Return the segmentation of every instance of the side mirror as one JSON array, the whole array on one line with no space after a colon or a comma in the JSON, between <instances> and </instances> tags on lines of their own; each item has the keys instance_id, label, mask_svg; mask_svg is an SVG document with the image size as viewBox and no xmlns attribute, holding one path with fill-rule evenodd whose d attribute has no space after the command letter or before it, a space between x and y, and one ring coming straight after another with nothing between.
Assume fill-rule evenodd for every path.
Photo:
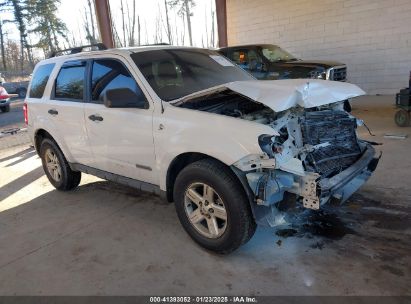
<instances>
[{"instance_id":1,"label":"side mirror","mask_svg":"<svg viewBox=\"0 0 411 304\"><path fill-rule=\"evenodd\" d=\"M112 89L106 91L103 98L104 104L107 108L141 108L145 109L148 108L148 104L146 100L143 96L139 96L133 91L128 88L119 88L117 89Z\"/></svg>"}]
</instances>

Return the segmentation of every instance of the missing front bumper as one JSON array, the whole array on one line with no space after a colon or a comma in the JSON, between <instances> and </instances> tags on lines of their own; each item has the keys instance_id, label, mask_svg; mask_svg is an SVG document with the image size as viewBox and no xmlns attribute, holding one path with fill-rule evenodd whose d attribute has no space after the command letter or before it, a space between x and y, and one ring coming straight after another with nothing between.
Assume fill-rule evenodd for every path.
<instances>
[{"instance_id":1,"label":"missing front bumper","mask_svg":"<svg viewBox=\"0 0 411 304\"><path fill-rule=\"evenodd\" d=\"M361 157L350 167L338 174L330 178L320 180L318 184L320 191L321 199L327 201L332 197L334 197L344 202L367 181L376 168L380 159L381 155L377 156L374 148L370 144L366 144L366 148Z\"/></svg>"},{"instance_id":2,"label":"missing front bumper","mask_svg":"<svg viewBox=\"0 0 411 304\"><path fill-rule=\"evenodd\" d=\"M364 151L359 159L347 169L332 177L321 179L320 175L313 173L307 174L303 177L279 170L269 170L262 172L250 172L246 174L248 184L254 196L252 207L257 222L272 225L278 221L273 216L277 218L280 214L276 208L276 204L282 201L286 192L292 193L302 198L304 208L319 210L321 205L326 204L333 196L343 202L346 200L365 183L377 167L380 157L376 157L375 149L370 144L365 144Z\"/></svg>"}]
</instances>

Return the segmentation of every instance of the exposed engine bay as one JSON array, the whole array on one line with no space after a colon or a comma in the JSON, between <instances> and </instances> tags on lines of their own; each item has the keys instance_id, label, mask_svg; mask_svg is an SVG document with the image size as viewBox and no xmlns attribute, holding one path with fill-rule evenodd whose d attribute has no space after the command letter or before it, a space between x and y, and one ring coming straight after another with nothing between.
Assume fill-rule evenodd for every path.
<instances>
[{"instance_id":1,"label":"exposed engine bay","mask_svg":"<svg viewBox=\"0 0 411 304\"><path fill-rule=\"evenodd\" d=\"M230 90L226 90L214 94L190 100L182 105L182 107L219 114L251 121L272 126L281 135L277 137L260 137L260 145L269 157L275 157L280 161L284 161L291 157L296 157L301 160L305 171L318 173L323 177L330 177L344 170L357 160L361 152L356 135L357 119L335 106L310 109L295 108L280 113L276 113L265 105L252 101L248 98Z\"/></svg>"},{"instance_id":2,"label":"exposed engine bay","mask_svg":"<svg viewBox=\"0 0 411 304\"><path fill-rule=\"evenodd\" d=\"M343 202L364 183L376 166L379 160L374 158L374 149L367 143L358 139L356 133L356 128L363 122L343 110L343 101L309 108L297 106L277 113L267 106L228 89L192 99L180 104L181 107L223 115L246 120L271 126L280 136L262 134L258 139L261 149L264 153L264 157L251 155L237 162L233 165L243 172L252 191L257 205L267 207L269 211L265 212L265 220L271 227L281 223L280 214L274 206L283 200L285 192L295 195L297 200L301 200L304 207L312 209L318 209L332 197L338 198Z\"/></svg>"},{"instance_id":3,"label":"exposed engine bay","mask_svg":"<svg viewBox=\"0 0 411 304\"><path fill-rule=\"evenodd\" d=\"M182 104L181 107L203 111L253 121L258 123L267 124L275 120L276 115L275 112L268 107L260 103L255 102L237 93L227 89L221 92L215 93L189 100L189 101Z\"/></svg>"}]
</instances>

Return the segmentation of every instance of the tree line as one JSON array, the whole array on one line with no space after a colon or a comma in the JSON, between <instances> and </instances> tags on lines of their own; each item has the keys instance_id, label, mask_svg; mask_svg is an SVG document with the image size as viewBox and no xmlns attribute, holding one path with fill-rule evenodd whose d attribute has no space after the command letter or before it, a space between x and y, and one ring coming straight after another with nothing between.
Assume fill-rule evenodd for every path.
<instances>
[{"instance_id":1,"label":"tree line","mask_svg":"<svg viewBox=\"0 0 411 304\"><path fill-rule=\"evenodd\" d=\"M63 21L57 17L56 13L60 2L59 0L0 0L0 12L7 12L11 13L12 19L0 19L0 45L2 57L2 70L31 70L34 66L36 60L33 55L33 49L41 49L46 54L60 49L61 45L60 41L67 39L66 33L67 29ZM19 37L19 42L10 41L6 41L5 37L7 33L4 30L4 25L8 23L14 23L18 29Z\"/></svg>"},{"instance_id":2,"label":"tree line","mask_svg":"<svg viewBox=\"0 0 411 304\"><path fill-rule=\"evenodd\" d=\"M121 0L115 2L119 4L119 18L118 22L113 22L113 34L116 47L124 47L148 44L153 43L166 43L176 45L194 45L194 34L192 28L193 8L197 5L194 0L160 0L156 3L157 7L157 12L155 18L148 24L140 18L141 16L136 13L136 0ZM201 47L215 47L217 43L215 32L215 25L216 21L215 10L212 4L210 7L204 6L204 17L205 23L202 33L196 33L197 36L201 34ZM152 29L149 35L147 28Z\"/></svg>"},{"instance_id":3,"label":"tree line","mask_svg":"<svg viewBox=\"0 0 411 304\"><path fill-rule=\"evenodd\" d=\"M87 44L92 44L100 42L93 0L86 0L77 20L78 24L78 33L73 29L68 29L66 24L57 15L58 10L61 0L0 0L0 16L11 16L7 19L0 17L0 48L1 56L0 71L31 71L38 60L52 52L71 47ZM192 19L193 15L193 9L196 4L194 0L159 0L156 17L152 20L142 22L141 16L137 13L136 0L120 0L120 22L113 22L113 32L116 47L137 46L152 43L166 43L178 45L193 45ZM201 47L216 46L216 39L214 34L215 14L211 6L209 11L204 11L205 25L205 33L201 33ZM19 40L8 39L7 26L11 22L18 29ZM149 28L151 33L147 34Z\"/></svg>"}]
</instances>

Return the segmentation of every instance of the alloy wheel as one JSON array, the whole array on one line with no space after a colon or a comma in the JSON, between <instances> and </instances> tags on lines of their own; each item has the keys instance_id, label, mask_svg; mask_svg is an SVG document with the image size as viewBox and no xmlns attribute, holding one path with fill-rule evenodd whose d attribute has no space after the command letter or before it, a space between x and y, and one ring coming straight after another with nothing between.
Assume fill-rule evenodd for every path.
<instances>
[{"instance_id":1,"label":"alloy wheel","mask_svg":"<svg viewBox=\"0 0 411 304\"><path fill-rule=\"evenodd\" d=\"M193 226L200 234L208 238L218 238L224 233L227 227L227 212L224 203L216 191L210 186L204 183L197 182L190 185L185 192L184 203L186 215Z\"/></svg>"},{"instance_id":2,"label":"alloy wheel","mask_svg":"<svg viewBox=\"0 0 411 304\"><path fill-rule=\"evenodd\" d=\"M61 166L56 154L52 149L47 149L45 153L45 160L48 172L53 179L54 181L59 182L61 179L62 175Z\"/></svg>"}]
</instances>

